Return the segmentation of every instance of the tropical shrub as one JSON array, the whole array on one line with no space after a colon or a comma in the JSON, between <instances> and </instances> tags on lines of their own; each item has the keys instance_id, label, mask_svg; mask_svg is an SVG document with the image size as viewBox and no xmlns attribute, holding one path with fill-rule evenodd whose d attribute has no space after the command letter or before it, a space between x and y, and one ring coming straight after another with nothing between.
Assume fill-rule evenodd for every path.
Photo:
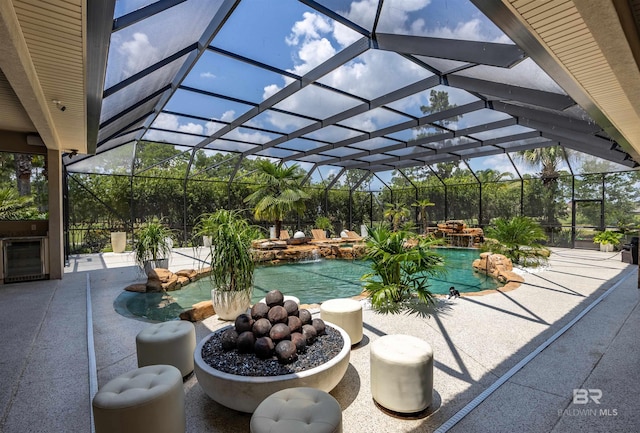
<instances>
[{"instance_id":1,"label":"tropical shrub","mask_svg":"<svg viewBox=\"0 0 640 433\"><path fill-rule=\"evenodd\" d=\"M497 218L492 222L492 226L486 229L486 240L483 246L483 250L504 255L510 259L513 263L525 266L530 265L536 265L546 260L550 253L548 249L541 244L547 239L544 231L539 223L528 217L519 216L509 219L501 218Z\"/></svg>"},{"instance_id":2,"label":"tropical shrub","mask_svg":"<svg viewBox=\"0 0 640 433\"><path fill-rule=\"evenodd\" d=\"M598 243L604 245L618 245L623 237L623 233L612 231L602 231L595 235L593 239L593 243Z\"/></svg>"},{"instance_id":3,"label":"tropical shrub","mask_svg":"<svg viewBox=\"0 0 640 433\"><path fill-rule=\"evenodd\" d=\"M431 248L434 242L431 238L418 237L411 233L403 230L393 231L382 225L370 230L367 240L367 253L365 258L371 261L372 272L363 276L364 288L367 293L374 311L385 314L407 313L428 316L431 308L434 304L434 298L428 288L428 277L444 273L443 258Z\"/></svg>"}]
</instances>

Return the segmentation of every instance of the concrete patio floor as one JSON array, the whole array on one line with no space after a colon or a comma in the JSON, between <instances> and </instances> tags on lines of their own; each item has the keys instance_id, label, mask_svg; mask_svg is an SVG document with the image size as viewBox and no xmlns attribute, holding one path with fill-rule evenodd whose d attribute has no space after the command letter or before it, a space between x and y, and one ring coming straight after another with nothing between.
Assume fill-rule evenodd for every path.
<instances>
[{"instance_id":1,"label":"concrete patio floor","mask_svg":"<svg viewBox=\"0 0 640 433\"><path fill-rule=\"evenodd\" d=\"M365 339L351 351L350 365L342 381L331 393L342 406L344 432L623 432L640 431L640 345L640 316L637 266L622 263L619 254L580 250L554 249L548 269L525 275L525 283L517 290L439 301L440 311L429 319L377 315L364 307ZM126 285L143 280L129 254L107 253L72 257L63 280L19 283L0 286L0 432L91 432L91 383L87 312L92 318L98 386L136 367L135 336L149 322L123 317L114 310L114 301ZM369 376L369 343L382 335L399 333L413 335L430 342L434 350L434 403L424 416L416 419L396 418L379 409L371 398ZM250 416L224 408L206 397L193 375L185 383L187 432L248 432ZM174 253L169 267L173 270L198 267L191 248ZM574 389L601 390L600 403L579 404L582 399L573 400ZM224 324L214 316L196 325L198 340ZM566 327L590 305L591 309L570 327ZM586 395L597 396L598 391L586 391Z\"/></svg>"}]
</instances>

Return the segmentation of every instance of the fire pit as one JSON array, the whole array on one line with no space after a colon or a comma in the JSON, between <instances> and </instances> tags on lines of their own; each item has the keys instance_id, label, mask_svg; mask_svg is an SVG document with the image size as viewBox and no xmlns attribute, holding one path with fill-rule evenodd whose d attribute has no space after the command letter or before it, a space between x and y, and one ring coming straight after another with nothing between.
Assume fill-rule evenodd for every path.
<instances>
[{"instance_id":1,"label":"fire pit","mask_svg":"<svg viewBox=\"0 0 640 433\"><path fill-rule=\"evenodd\" d=\"M242 412L253 413L256 408L266 397L280 390L293 387L312 387L329 392L340 382L348 367L351 343L348 334L338 326L316 319L314 325L319 325L324 329L308 341L314 340L294 356L287 355L283 357L281 351L275 348L268 354L261 353L265 346L256 343L254 351L248 350L246 342L248 335L243 335L244 331L238 335L236 331L248 328L247 320L252 320L249 315L237 318L235 326L228 326L212 333L200 341L194 352L194 369L198 382L207 395L219 404ZM293 346L288 343L283 346Z\"/></svg>"}]
</instances>

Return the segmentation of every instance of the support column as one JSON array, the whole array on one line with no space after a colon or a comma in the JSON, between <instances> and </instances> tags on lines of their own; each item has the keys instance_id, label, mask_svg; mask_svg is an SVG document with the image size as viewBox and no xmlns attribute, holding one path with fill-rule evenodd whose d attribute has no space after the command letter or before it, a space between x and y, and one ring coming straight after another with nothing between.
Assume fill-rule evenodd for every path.
<instances>
[{"instance_id":1,"label":"support column","mask_svg":"<svg viewBox=\"0 0 640 433\"><path fill-rule=\"evenodd\" d=\"M49 209L48 254L49 252L49 273L50 279L62 279L64 272L63 221L63 203L62 164L61 152L54 149L47 149L47 156L48 189L49 199L48 205Z\"/></svg>"}]
</instances>

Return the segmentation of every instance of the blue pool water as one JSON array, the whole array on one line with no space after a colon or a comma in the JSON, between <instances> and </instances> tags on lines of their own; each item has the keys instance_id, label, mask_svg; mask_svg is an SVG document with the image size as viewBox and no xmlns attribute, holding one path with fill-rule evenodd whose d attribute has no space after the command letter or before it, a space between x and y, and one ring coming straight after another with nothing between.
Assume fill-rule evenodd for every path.
<instances>
[{"instance_id":1,"label":"blue pool water","mask_svg":"<svg viewBox=\"0 0 640 433\"><path fill-rule=\"evenodd\" d=\"M269 290L280 289L284 294L298 297L302 303L311 304L334 298L357 296L362 290L361 276L370 271L369 262L358 260L322 260L292 263L273 266L257 266L254 276L254 289L253 302L259 301ZM137 293L123 292L115 302L116 310L125 315L131 315L156 320L172 320L196 303L210 298L211 282L205 278L186 286L183 290L168 292L168 296L161 293ZM456 249L443 249L437 251L444 257L447 273L441 277L429 279L431 292L437 294L447 294L450 286L454 286L461 292L472 292L495 288L499 286L496 280L473 272L471 262L480 256L478 250Z\"/></svg>"}]
</instances>

